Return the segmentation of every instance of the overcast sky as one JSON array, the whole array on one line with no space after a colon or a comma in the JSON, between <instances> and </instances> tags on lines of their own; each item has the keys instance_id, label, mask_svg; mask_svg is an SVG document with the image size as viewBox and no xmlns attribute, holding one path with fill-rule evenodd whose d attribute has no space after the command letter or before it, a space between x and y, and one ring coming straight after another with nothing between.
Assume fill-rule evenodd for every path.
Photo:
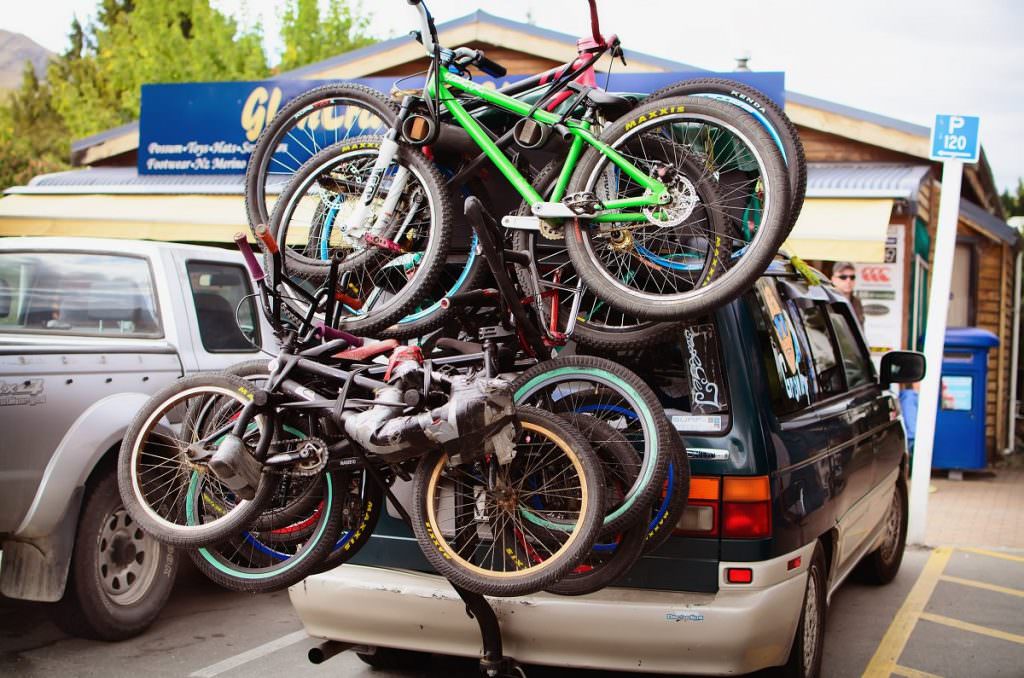
<instances>
[{"instance_id":1,"label":"overcast sky","mask_svg":"<svg viewBox=\"0 0 1024 678\"><path fill-rule=\"evenodd\" d=\"M936 113L980 115L982 141L1000 189L1014 186L1024 170L1024 3L1017 0L828 0L631 0L598 0L604 33L616 32L627 48L713 70L731 70L739 53L750 53L753 70L785 70L787 89L930 127ZM586 0L427 0L438 23L462 16L477 8L515 20L526 20L528 13L537 25L578 36L589 32ZM98 0L48 0L34 3L6 3L0 27L24 33L53 51L62 51L72 16L90 17ZM280 2L273 0L213 0L219 8L246 23L262 22L272 63L281 48L276 38ZM364 0L363 7L374 13L372 32L381 37L400 35L416 27L414 13L404 0Z\"/></svg>"}]
</instances>

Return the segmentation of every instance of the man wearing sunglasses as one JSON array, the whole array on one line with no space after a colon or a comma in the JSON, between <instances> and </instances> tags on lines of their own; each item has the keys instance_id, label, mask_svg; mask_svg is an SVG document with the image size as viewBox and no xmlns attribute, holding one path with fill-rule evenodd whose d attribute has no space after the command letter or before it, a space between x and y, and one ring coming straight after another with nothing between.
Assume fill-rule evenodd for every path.
<instances>
[{"instance_id":1,"label":"man wearing sunglasses","mask_svg":"<svg viewBox=\"0 0 1024 678\"><path fill-rule=\"evenodd\" d=\"M856 270L853 264L849 262L838 262L834 265L831 280L836 290L843 294L850 302L856 318L859 324L863 327L864 319L864 315L863 306L859 298L854 294L854 290L856 279Z\"/></svg>"}]
</instances>

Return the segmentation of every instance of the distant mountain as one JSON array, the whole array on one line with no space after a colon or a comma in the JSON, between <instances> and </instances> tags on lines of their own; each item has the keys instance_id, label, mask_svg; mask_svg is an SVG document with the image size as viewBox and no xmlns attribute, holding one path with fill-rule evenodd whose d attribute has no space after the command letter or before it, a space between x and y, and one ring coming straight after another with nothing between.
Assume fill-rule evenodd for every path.
<instances>
[{"instance_id":1,"label":"distant mountain","mask_svg":"<svg viewBox=\"0 0 1024 678\"><path fill-rule=\"evenodd\" d=\"M31 39L22 34L0 29L0 90L12 90L20 87L25 60L32 61L36 74L44 78L47 64L54 54Z\"/></svg>"}]
</instances>

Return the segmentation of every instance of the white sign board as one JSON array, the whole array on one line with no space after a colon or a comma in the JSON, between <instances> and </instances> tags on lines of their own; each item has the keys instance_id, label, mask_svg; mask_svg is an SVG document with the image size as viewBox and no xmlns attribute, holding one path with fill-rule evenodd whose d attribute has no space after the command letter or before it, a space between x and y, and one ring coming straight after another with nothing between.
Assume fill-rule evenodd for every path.
<instances>
[{"instance_id":1,"label":"white sign board","mask_svg":"<svg viewBox=\"0 0 1024 678\"><path fill-rule=\"evenodd\" d=\"M855 293L862 303L865 317L863 329L873 358L878 361L885 352L901 349L903 345L904 316L904 252L905 234L903 224L889 224L885 247L885 261L881 263L855 263L856 274Z\"/></svg>"}]
</instances>

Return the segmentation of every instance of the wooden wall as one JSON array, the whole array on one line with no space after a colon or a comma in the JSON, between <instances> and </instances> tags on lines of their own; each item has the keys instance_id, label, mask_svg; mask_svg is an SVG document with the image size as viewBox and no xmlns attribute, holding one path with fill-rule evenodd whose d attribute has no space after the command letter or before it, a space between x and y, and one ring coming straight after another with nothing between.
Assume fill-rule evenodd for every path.
<instances>
[{"instance_id":1,"label":"wooden wall","mask_svg":"<svg viewBox=\"0 0 1024 678\"><path fill-rule=\"evenodd\" d=\"M805 127L797 126L804 148L807 162L895 162L913 164L921 164L921 159L884 148L873 146L854 140Z\"/></svg>"}]
</instances>

